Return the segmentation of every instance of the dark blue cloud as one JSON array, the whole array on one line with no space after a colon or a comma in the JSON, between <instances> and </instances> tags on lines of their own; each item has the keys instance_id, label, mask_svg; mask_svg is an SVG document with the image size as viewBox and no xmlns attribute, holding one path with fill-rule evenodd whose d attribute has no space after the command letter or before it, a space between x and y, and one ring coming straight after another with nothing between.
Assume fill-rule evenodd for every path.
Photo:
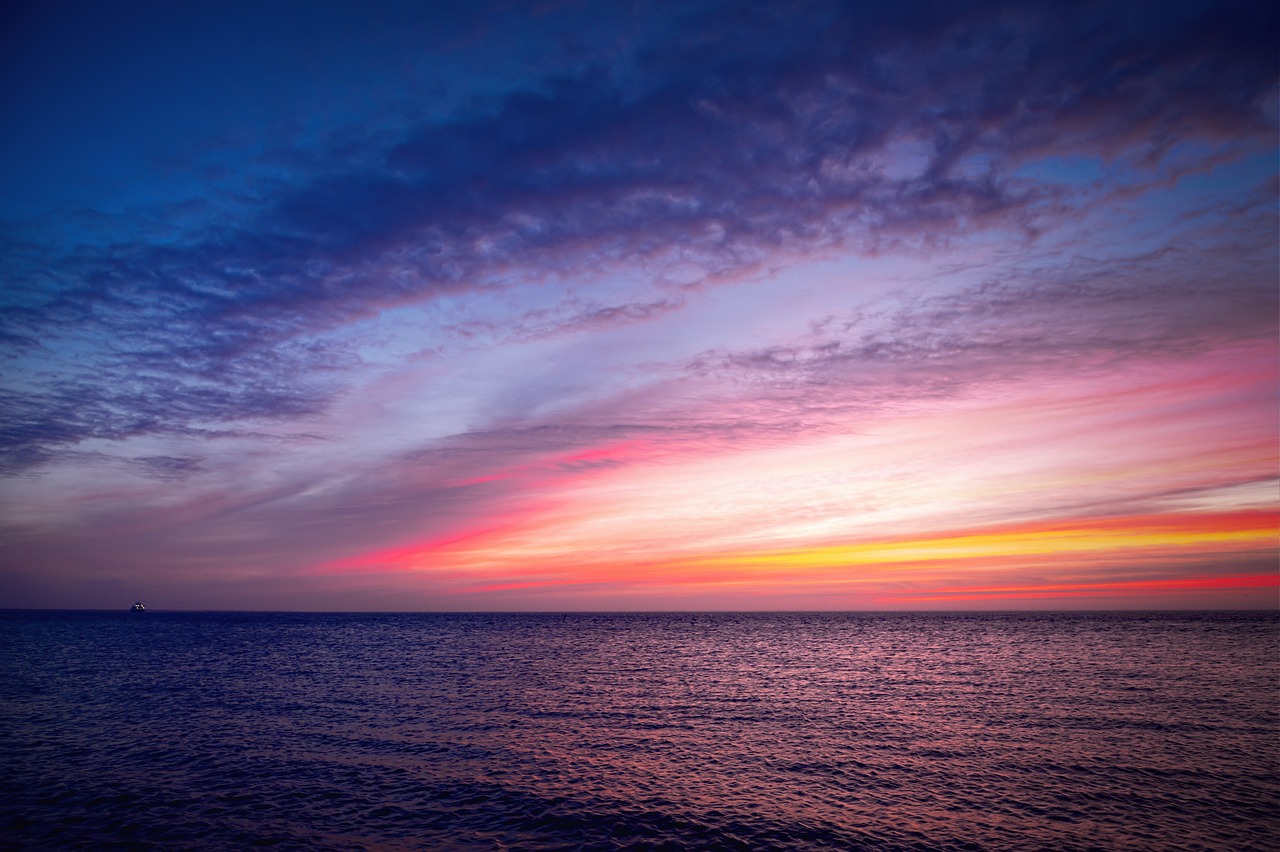
<instances>
[{"instance_id":1,"label":"dark blue cloud","mask_svg":"<svg viewBox=\"0 0 1280 852\"><path fill-rule=\"evenodd\" d=\"M1020 228L1032 239L1063 207L1061 186L1015 178L1018 167L1038 156L1084 154L1155 170L1168 152L1187 140L1265 148L1274 144L1277 18L1274 4L846 4L816 3L678 5L649 15L620 5L604 15L569 9L540 31L543 41L499 41L545 58L524 60L525 80L507 75L448 81L446 95L422 89L422 66L396 83L377 50L402 58L417 36L429 51L467 53L468 37L484 45L484 15L434 22L393 3L354 19L349 7L329 6L296 37L275 31L307 16L294 7L218 12L218 27L199 30L210 11L138 6L110 27L133 45L160 44L179 72L194 70L194 88L177 92L149 83L153 108L183 102L182 118L237 142L236 100L216 85L200 105L223 50L246 58L228 62L235 85L268 90L247 102L252 126L272 129L241 155L193 148L190 134L156 132L173 150L169 182L116 193L94 220L91 191L78 212L23 219L6 207L0 340L10 354L0 408L9 467L29 464L85 438L180 432L195 424L320 411L340 383L324 378L352 362L342 347L303 344L302 338L384 309L501 282L512 271L632 263L662 270L675 246L711 276L749 267L777 252L845 248L866 251L933 241L991 226ZM575 43L572 14L583 14L582 33L615 30L617 49L581 48L559 64L544 57ZM317 126L280 130L260 114L294 95ZM921 168L900 173L866 165L895 155L903 138L920 144ZM108 88L165 72L151 58L108 69ZM346 70L306 88L299 71L347 55ZM78 81L43 84L46 98L70 88L93 92L87 67ZM41 377L27 366L43 346L62 353ZM146 161L134 153L121 175L145 173ZM11 60L10 84L37 63ZM129 129L106 122L116 134L150 132L147 122ZM591 319L636 322L634 310ZM181 45L196 45L198 57L184 65ZM72 337L84 352L66 356ZM23 168L10 151L8 172Z\"/></svg>"}]
</instances>

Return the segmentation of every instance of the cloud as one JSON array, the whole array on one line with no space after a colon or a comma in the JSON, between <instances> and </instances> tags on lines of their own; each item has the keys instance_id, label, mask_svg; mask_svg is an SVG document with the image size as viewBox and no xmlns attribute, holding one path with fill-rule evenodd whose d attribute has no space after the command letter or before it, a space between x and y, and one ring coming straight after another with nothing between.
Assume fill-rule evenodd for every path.
<instances>
[{"instance_id":1,"label":"cloud","mask_svg":"<svg viewBox=\"0 0 1280 852\"><path fill-rule=\"evenodd\" d=\"M1189 141L1269 150L1275 139L1275 4L1221 3L1205 8L1099 3L1076 7L898 5L888 8L787 4L698 6L662 38L638 42L615 66L568 66L539 80L463 103L447 117L391 114L365 135L338 127L329 143L293 156L294 169L253 196L201 207L184 198L185 226L160 235L154 209L115 218L110 238L46 244L20 223L6 227L5 246L21 247L1 262L0 338L10 356L5 378L20 377L0 400L6 469L22 469L86 438L175 433L206 423L314 414L331 402L359 361L346 348L314 338L385 309L474 292L530 287L625 267L664 282L712 283L799 255L836 251L873 253L940 244L985 230L1006 228L1030 241L1072 213L1070 189L1013 175L1029 159L1063 153L1101 156L1154 174L1172 150ZM999 285L958 304L933 303L916 312L936 339L900 326L895 338L824 342L827 370L843 358L889 358L891 353L1009 348L1008 331L983 332L983 309L1011 299L1026 319L1054 289ZM565 326L599 328L661 316L681 303L659 289L628 304L586 304ZM968 344L938 337L947 311L980 329ZM1068 296L1060 296L1125 310L1119 291ZM47 350L54 354L39 371L28 364Z\"/></svg>"},{"instance_id":2,"label":"cloud","mask_svg":"<svg viewBox=\"0 0 1280 852\"><path fill-rule=\"evenodd\" d=\"M810 391L821 391L820 409L841 401L875 405L908 396L962 393L975 384L1075 370L1116 370L1123 364L1165 357L1180 358L1228 345L1273 340L1280 300L1274 287L1274 262L1258 249L1239 251L1254 238L1261 243L1275 228L1275 215L1250 218L1250 228L1236 231L1234 239L1213 244L1191 240L1145 253L1095 259L1085 256L1036 258L1030 254L959 289L934 293L927 289L900 293L850 313L815 319L810 336L785 346L705 352L687 366L692 375L714 375L786 396L802 406Z\"/></svg>"}]
</instances>

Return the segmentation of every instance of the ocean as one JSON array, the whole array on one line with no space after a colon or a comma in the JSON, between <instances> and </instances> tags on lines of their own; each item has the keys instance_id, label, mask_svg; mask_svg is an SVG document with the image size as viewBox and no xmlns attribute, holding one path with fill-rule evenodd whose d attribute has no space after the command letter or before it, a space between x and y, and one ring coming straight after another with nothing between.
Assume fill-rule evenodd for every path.
<instances>
[{"instance_id":1,"label":"ocean","mask_svg":"<svg viewBox=\"0 0 1280 852\"><path fill-rule=\"evenodd\" d=\"M340 614L9 611L0 614L0 847L19 849L520 849L868 849L872 850L1083 849L1221 850L1280 849L1280 613L830 614Z\"/></svg>"}]
</instances>

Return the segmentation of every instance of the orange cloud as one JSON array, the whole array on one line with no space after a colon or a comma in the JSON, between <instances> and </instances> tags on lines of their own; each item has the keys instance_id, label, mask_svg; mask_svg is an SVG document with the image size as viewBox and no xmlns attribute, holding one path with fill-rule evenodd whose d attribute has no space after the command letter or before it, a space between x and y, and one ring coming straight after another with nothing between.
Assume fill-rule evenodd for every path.
<instances>
[{"instance_id":1,"label":"orange cloud","mask_svg":"<svg viewBox=\"0 0 1280 852\"><path fill-rule=\"evenodd\" d=\"M679 561L680 565L747 569L770 568L825 570L861 566L887 566L1064 555L1078 553L1115 553L1134 549L1160 551L1195 549L1206 550L1276 547L1280 516L1276 511L1244 510L1235 512L1174 514L1031 523L956 532L923 538L909 537L843 543L813 548L710 554Z\"/></svg>"},{"instance_id":2,"label":"orange cloud","mask_svg":"<svg viewBox=\"0 0 1280 852\"><path fill-rule=\"evenodd\" d=\"M781 601L800 595L825 596L834 607L923 606L1033 599L1077 599L1179 595L1194 603L1195 596L1223 590L1260 589L1280 585L1280 574L1256 571L1257 558L1275 558L1280 512L1268 509L1071 519L991 526L916 537L904 536L836 542L817 547L718 550L631 558L626 551L602 546L569 554L540 540L545 527L531 515L502 526L476 527L463 534L369 554L333 566L336 571L359 566L415 574L442 595L475 594L558 588L568 599L587 596L606 588L617 594L661 593L674 601L712 601L725 594L753 596L768 604L771 595Z\"/></svg>"},{"instance_id":3,"label":"orange cloud","mask_svg":"<svg viewBox=\"0 0 1280 852\"><path fill-rule=\"evenodd\" d=\"M1063 584L1059 583L1017 587L935 589L928 593L899 595L892 600L903 603L924 603L946 601L987 601L1071 597L1092 597L1122 595L1144 595L1229 589L1280 588L1280 573L1218 576L1211 575L1166 579Z\"/></svg>"}]
</instances>

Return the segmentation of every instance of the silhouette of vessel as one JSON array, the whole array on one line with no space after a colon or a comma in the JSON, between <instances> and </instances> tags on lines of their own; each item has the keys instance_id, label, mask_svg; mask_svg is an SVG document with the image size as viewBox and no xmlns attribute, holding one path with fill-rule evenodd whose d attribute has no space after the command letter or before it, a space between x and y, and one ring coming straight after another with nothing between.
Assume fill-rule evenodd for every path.
<instances>
[{"instance_id":1,"label":"silhouette of vessel","mask_svg":"<svg viewBox=\"0 0 1280 852\"><path fill-rule=\"evenodd\" d=\"M132 606L130 611L135 613L147 611L145 605L141 602L134 602Z\"/></svg>"}]
</instances>

